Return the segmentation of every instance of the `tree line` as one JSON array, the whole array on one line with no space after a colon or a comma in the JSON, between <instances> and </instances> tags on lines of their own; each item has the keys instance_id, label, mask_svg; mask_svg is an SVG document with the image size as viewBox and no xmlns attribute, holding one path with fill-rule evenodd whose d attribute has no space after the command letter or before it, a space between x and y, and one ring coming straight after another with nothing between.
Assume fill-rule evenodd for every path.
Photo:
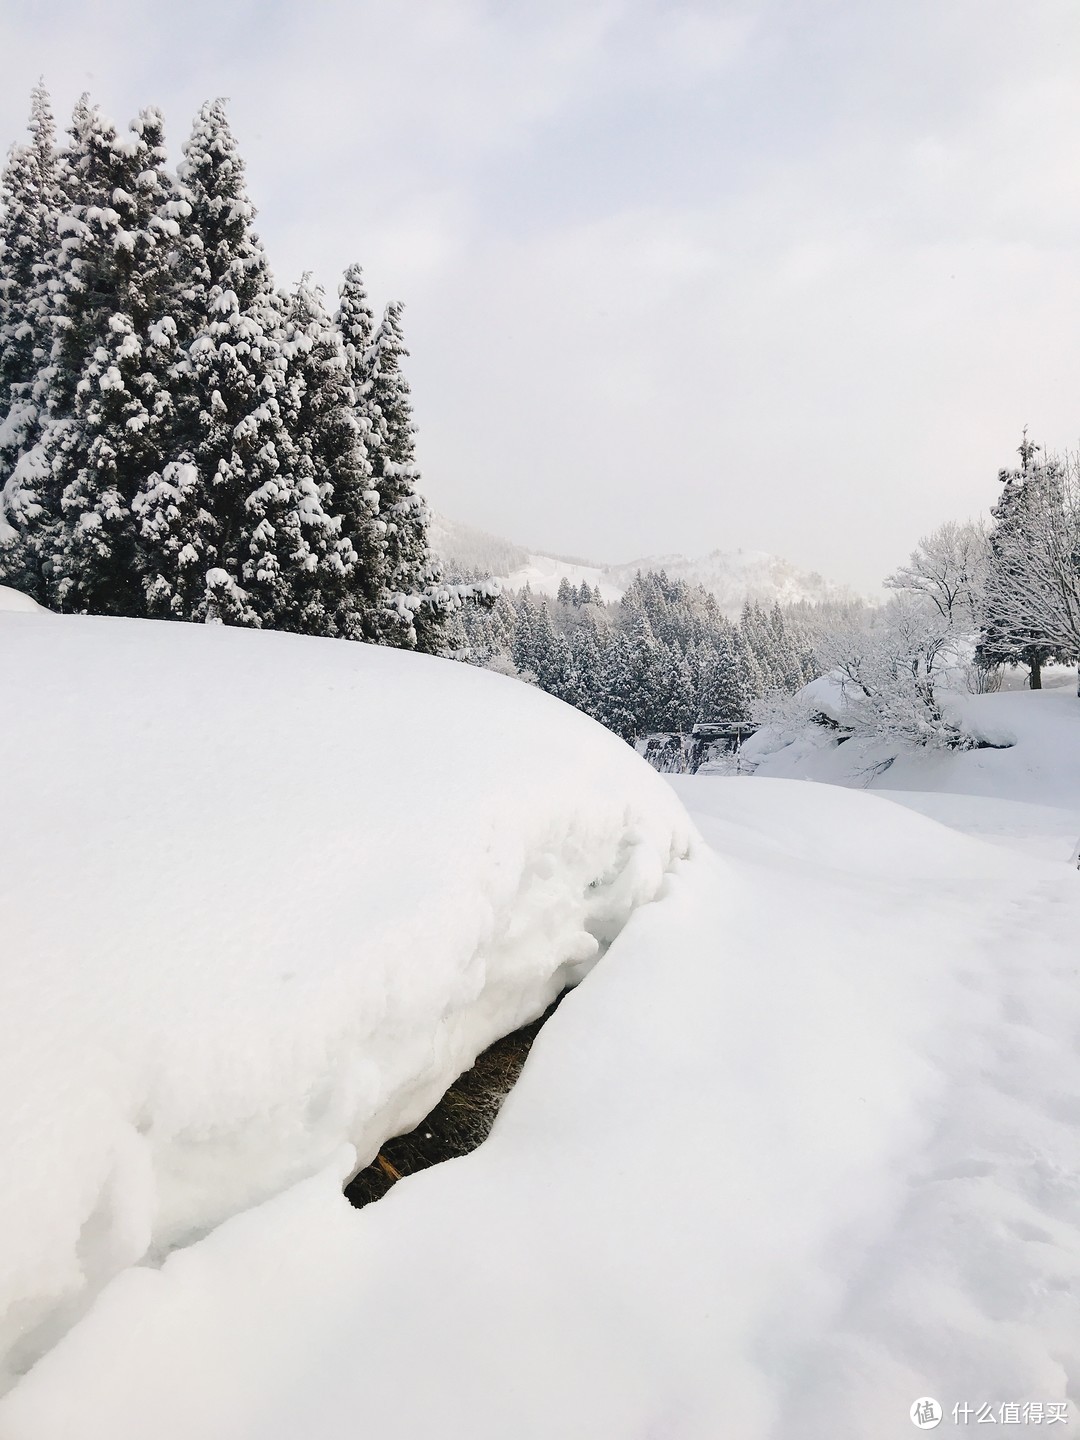
<instances>
[{"instance_id":1,"label":"tree line","mask_svg":"<svg viewBox=\"0 0 1080 1440\"><path fill-rule=\"evenodd\" d=\"M817 675L809 630L786 617L779 604L767 609L750 600L736 624L725 616L709 590L659 572L638 573L619 601L606 605L597 589L563 579L554 599L527 590L502 593L490 609L467 607L454 617L449 637L458 658L524 679L577 707L630 742L652 733L687 733L700 721L748 725L756 702L769 691L793 692Z\"/></svg>"},{"instance_id":2,"label":"tree line","mask_svg":"<svg viewBox=\"0 0 1080 1440\"><path fill-rule=\"evenodd\" d=\"M175 174L168 169L161 114L148 108L122 133L85 97L78 102L64 143L58 145L47 92L39 85L33 93L29 143L12 148L0 184L0 579L58 611L230 623L440 651L447 618L468 591L445 584L428 543L426 506L420 495L400 304L390 304L376 321L357 264L347 269L334 316L307 277L287 293L277 288L258 236L240 155L221 100L202 105Z\"/></svg>"}]
</instances>

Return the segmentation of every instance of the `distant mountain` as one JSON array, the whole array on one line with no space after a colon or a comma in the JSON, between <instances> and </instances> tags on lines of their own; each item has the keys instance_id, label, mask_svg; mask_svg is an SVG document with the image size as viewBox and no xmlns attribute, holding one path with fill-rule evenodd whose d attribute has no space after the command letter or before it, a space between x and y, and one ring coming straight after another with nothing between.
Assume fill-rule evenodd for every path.
<instances>
[{"instance_id":1,"label":"distant mountain","mask_svg":"<svg viewBox=\"0 0 1080 1440\"><path fill-rule=\"evenodd\" d=\"M604 601L617 602L638 571L663 570L671 577L702 585L714 594L726 614L736 617L749 597L762 603L843 602L857 598L849 588L827 580L817 573L802 570L780 557L757 550L714 551L697 559L678 554L646 556L623 564L603 565L576 558L554 556L530 551L504 539L437 515L433 519L430 534L435 550L452 571L473 572L500 576L511 590L529 587L537 593L555 596L564 577L577 587L584 581L600 590Z\"/></svg>"},{"instance_id":2,"label":"distant mountain","mask_svg":"<svg viewBox=\"0 0 1080 1440\"><path fill-rule=\"evenodd\" d=\"M722 609L731 616L737 615L748 598L771 605L775 600L782 604L848 601L857 598L849 588L827 580L818 573L802 570L783 558L764 551L739 549L734 551L715 550L698 559L676 554L648 556L625 564L606 567L604 573L610 584L625 588L638 570L664 570L670 577L701 585L715 595Z\"/></svg>"}]
</instances>

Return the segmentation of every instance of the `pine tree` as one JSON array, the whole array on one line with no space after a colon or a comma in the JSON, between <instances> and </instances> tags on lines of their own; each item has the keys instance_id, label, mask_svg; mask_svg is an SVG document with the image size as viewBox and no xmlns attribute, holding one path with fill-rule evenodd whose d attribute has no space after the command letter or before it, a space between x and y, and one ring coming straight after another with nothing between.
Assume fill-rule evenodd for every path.
<instances>
[{"instance_id":1,"label":"pine tree","mask_svg":"<svg viewBox=\"0 0 1080 1440\"><path fill-rule=\"evenodd\" d=\"M1059 638L1044 621L1057 610L1055 590L1068 589L1052 571L1068 569L1068 554L1065 566L1045 566L1040 562L1048 548L1044 541L1069 528L1058 517L1062 475L1058 462L1038 460L1039 447L1028 440L1026 429L1019 448L1021 467L999 471L1002 492L992 512L995 522L989 541L990 559L983 604L983 632L977 655L979 662L988 665L1024 663L1029 667L1029 688L1041 688L1042 665L1055 658L1072 659L1072 651L1055 643Z\"/></svg>"},{"instance_id":2,"label":"pine tree","mask_svg":"<svg viewBox=\"0 0 1080 1440\"><path fill-rule=\"evenodd\" d=\"M183 211L172 277L179 341L187 356L179 374L171 466L151 473L136 504L145 542L153 545L155 566L144 582L152 614L326 634L321 582L341 584L340 528L323 506L313 460L297 430L304 383L289 384L287 302L274 292L269 267L252 225L254 211L245 189L244 168L221 101L202 106L184 152L178 207Z\"/></svg>"},{"instance_id":3,"label":"pine tree","mask_svg":"<svg viewBox=\"0 0 1080 1440\"><path fill-rule=\"evenodd\" d=\"M162 306L167 303L167 257L177 226L161 214L162 202L173 190L166 170L160 113L145 110L121 137L99 110L79 105L66 164L67 204L59 223L61 237L49 393L49 414L40 444L44 458L44 510L49 525L33 536L42 554L49 598L58 609L127 615L142 613L142 549L133 501L147 475L166 464L172 424L171 364L176 330Z\"/></svg>"},{"instance_id":4,"label":"pine tree","mask_svg":"<svg viewBox=\"0 0 1080 1440\"><path fill-rule=\"evenodd\" d=\"M50 297L48 289L48 260L55 247L61 200L54 125L48 94L40 82L33 90L29 126L31 144L13 146L0 181L0 461L0 489L5 485L19 458L37 439L38 401L33 387L51 346Z\"/></svg>"},{"instance_id":5,"label":"pine tree","mask_svg":"<svg viewBox=\"0 0 1080 1440\"><path fill-rule=\"evenodd\" d=\"M600 671L595 717L608 728L631 744L647 727L642 722L638 706L635 684L636 655L632 642L623 630L617 629L612 634L604 650Z\"/></svg>"},{"instance_id":6,"label":"pine tree","mask_svg":"<svg viewBox=\"0 0 1080 1440\"><path fill-rule=\"evenodd\" d=\"M439 649L444 618L453 601L449 591L442 584L438 563L427 542L428 511L416 487L420 477L416 462L410 390L401 366L406 354L401 326L401 304L389 304L365 351L360 351L367 299L358 295L338 314L348 360L348 375L365 418L372 469L372 484L379 497L378 514L384 525L384 574L382 640L435 654ZM359 285L359 271L354 267L354 289Z\"/></svg>"},{"instance_id":7,"label":"pine tree","mask_svg":"<svg viewBox=\"0 0 1080 1440\"><path fill-rule=\"evenodd\" d=\"M733 718L738 724L750 721L754 701L764 696L766 686L765 680L753 650L743 637L740 626L733 631L733 642L735 661L735 674L737 678L737 707Z\"/></svg>"},{"instance_id":8,"label":"pine tree","mask_svg":"<svg viewBox=\"0 0 1080 1440\"><path fill-rule=\"evenodd\" d=\"M331 545L306 581L303 620L296 626L311 633L334 634L353 639L378 638L377 614L382 591L383 539L376 515L377 497L372 488L372 472L347 375L347 361L339 331L329 322L319 293L305 277L290 300L285 346L290 374L288 426L297 450L298 471L314 488L323 509L334 517L335 530Z\"/></svg>"},{"instance_id":9,"label":"pine tree","mask_svg":"<svg viewBox=\"0 0 1080 1440\"><path fill-rule=\"evenodd\" d=\"M517 597L516 614L511 655L514 664L519 672L535 676L537 662L535 642L535 628L537 621L536 607L530 590L526 587Z\"/></svg>"},{"instance_id":10,"label":"pine tree","mask_svg":"<svg viewBox=\"0 0 1080 1440\"><path fill-rule=\"evenodd\" d=\"M603 660L601 647L595 627L584 625L574 631L571 641L574 673L577 679L577 697L574 703L586 713L599 720L601 714L601 704Z\"/></svg>"},{"instance_id":11,"label":"pine tree","mask_svg":"<svg viewBox=\"0 0 1080 1440\"><path fill-rule=\"evenodd\" d=\"M702 721L727 724L743 722L747 719L748 700L740 671L739 658L736 651L734 633L729 625L725 630L717 632L712 644L701 649L697 684L699 716Z\"/></svg>"}]
</instances>

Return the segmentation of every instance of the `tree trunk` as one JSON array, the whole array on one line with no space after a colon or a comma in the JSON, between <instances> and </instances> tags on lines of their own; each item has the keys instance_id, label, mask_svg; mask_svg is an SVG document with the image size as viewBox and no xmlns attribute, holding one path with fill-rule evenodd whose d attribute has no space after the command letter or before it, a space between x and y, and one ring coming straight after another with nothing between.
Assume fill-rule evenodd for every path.
<instances>
[{"instance_id":1,"label":"tree trunk","mask_svg":"<svg viewBox=\"0 0 1080 1440\"><path fill-rule=\"evenodd\" d=\"M1042 680L1041 676L1042 660L1040 655L1037 651L1032 653L1030 664L1029 687L1031 690L1042 689Z\"/></svg>"}]
</instances>

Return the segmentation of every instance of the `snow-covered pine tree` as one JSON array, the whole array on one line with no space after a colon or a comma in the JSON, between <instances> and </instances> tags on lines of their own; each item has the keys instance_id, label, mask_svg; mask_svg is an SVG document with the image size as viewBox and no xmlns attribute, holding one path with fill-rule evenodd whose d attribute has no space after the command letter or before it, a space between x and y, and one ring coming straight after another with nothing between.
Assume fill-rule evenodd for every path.
<instances>
[{"instance_id":1,"label":"snow-covered pine tree","mask_svg":"<svg viewBox=\"0 0 1080 1440\"><path fill-rule=\"evenodd\" d=\"M511 653L511 658L518 671L535 677L537 662L535 640L536 615L537 609L530 589L527 587L518 594L515 607L516 613Z\"/></svg>"},{"instance_id":2,"label":"snow-covered pine tree","mask_svg":"<svg viewBox=\"0 0 1080 1440\"><path fill-rule=\"evenodd\" d=\"M738 625L738 631L744 646L753 656L760 678L760 686L762 691L777 687L781 684L779 673L783 669L776 652L775 639L764 611L756 600L748 599L744 604Z\"/></svg>"},{"instance_id":3,"label":"snow-covered pine tree","mask_svg":"<svg viewBox=\"0 0 1080 1440\"><path fill-rule=\"evenodd\" d=\"M689 733L695 720L695 687L690 667L679 641L668 643L660 642L656 670L660 689L656 699L656 728L669 732Z\"/></svg>"},{"instance_id":4,"label":"snow-covered pine tree","mask_svg":"<svg viewBox=\"0 0 1080 1440\"><path fill-rule=\"evenodd\" d=\"M323 633L317 597L319 577L334 571L339 529L322 505L317 486L289 429L289 410L295 407L286 354L286 302L276 294L264 252L252 226L255 211L246 193L244 167L221 100L202 105L185 148L180 203L186 207L171 278L176 302L178 338L187 355L177 387L177 416L170 466L151 472L136 505L145 542L152 547L155 566L144 578L152 612L181 618Z\"/></svg>"},{"instance_id":5,"label":"snow-covered pine tree","mask_svg":"<svg viewBox=\"0 0 1080 1440\"><path fill-rule=\"evenodd\" d=\"M735 646L735 637L732 626L728 625L713 636L710 642L699 647L699 668L697 678L697 690L699 719L708 722L730 724L744 722L748 717L749 704L740 670L739 658Z\"/></svg>"},{"instance_id":6,"label":"snow-covered pine tree","mask_svg":"<svg viewBox=\"0 0 1080 1440\"><path fill-rule=\"evenodd\" d=\"M631 744L647 728L639 712L635 683L636 657L633 643L624 630L614 629L604 650L599 674L594 714L601 723Z\"/></svg>"},{"instance_id":7,"label":"snow-covered pine tree","mask_svg":"<svg viewBox=\"0 0 1080 1440\"><path fill-rule=\"evenodd\" d=\"M173 422L171 384L175 331L168 313L168 253L176 238L177 224L163 213L163 203L174 191L166 170L162 120L158 111L145 110L122 137L98 109L79 103L62 172L67 203L58 223L60 236L47 416L39 443L42 520L30 533L39 554L48 601L60 610L127 615L144 614L142 544L132 503L146 475L167 463Z\"/></svg>"},{"instance_id":8,"label":"snow-covered pine tree","mask_svg":"<svg viewBox=\"0 0 1080 1440\"><path fill-rule=\"evenodd\" d=\"M321 294L306 276L289 299L285 349L289 364L289 402L287 421L297 455L298 474L313 483L323 509L334 517L336 535L322 562L307 579L304 596L297 596L303 612L299 628L314 633L373 640L379 637L379 607L384 586L383 528L377 517L378 501L352 387L347 380L347 361L339 331L331 322L323 306Z\"/></svg>"},{"instance_id":9,"label":"snow-covered pine tree","mask_svg":"<svg viewBox=\"0 0 1080 1440\"><path fill-rule=\"evenodd\" d=\"M763 673L753 649L744 638L740 627L735 627L733 634L733 643L737 681L737 712L733 718L740 723L749 722L754 702L763 696L767 687Z\"/></svg>"},{"instance_id":10,"label":"snow-covered pine tree","mask_svg":"<svg viewBox=\"0 0 1080 1440\"><path fill-rule=\"evenodd\" d=\"M570 639L574 670L577 677L578 693L574 703L593 718L599 718L601 713L601 703L603 664L603 653L598 633L594 625L583 625L575 629Z\"/></svg>"},{"instance_id":11,"label":"snow-covered pine tree","mask_svg":"<svg viewBox=\"0 0 1080 1440\"><path fill-rule=\"evenodd\" d=\"M644 603L641 588L632 587L624 596L620 605L622 630L629 642L632 656L627 700L636 722L635 736L644 735L658 727L663 685L663 676L658 647Z\"/></svg>"},{"instance_id":12,"label":"snow-covered pine tree","mask_svg":"<svg viewBox=\"0 0 1080 1440\"><path fill-rule=\"evenodd\" d=\"M30 144L12 146L0 180L0 421L0 489L4 485L19 457L37 438L37 404L33 393L36 377L47 358L52 338L49 320L48 259L54 249L61 201L54 123L48 94L40 82L33 90L29 124Z\"/></svg>"},{"instance_id":13,"label":"snow-covered pine tree","mask_svg":"<svg viewBox=\"0 0 1080 1440\"><path fill-rule=\"evenodd\" d=\"M1003 489L992 513L995 523L989 537L990 557L982 601L983 631L977 655L982 664L1027 664L1030 688L1041 688L1041 667L1053 658L1071 662L1080 650L1080 500L1075 477L1055 458L1042 459L1025 431L1019 448L1020 468L998 472Z\"/></svg>"},{"instance_id":14,"label":"snow-covered pine tree","mask_svg":"<svg viewBox=\"0 0 1080 1440\"><path fill-rule=\"evenodd\" d=\"M441 632L446 612L456 603L453 593L442 582L438 561L428 545L428 509L417 488L420 476L416 464L411 395L401 364L407 355L401 325L402 305L391 302L364 348L364 337L371 320L360 269L354 265L346 275L338 318L348 363L347 376L355 391L372 464L372 484L379 497L378 517L384 524L384 596L380 640L436 654L441 647Z\"/></svg>"},{"instance_id":15,"label":"snow-covered pine tree","mask_svg":"<svg viewBox=\"0 0 1080 1440\"><path fill-rule=\"evenodd\" d=\"M30 463L19 464L34 448L39 438L45 392L38 375L44 376L52 343L50 275L58 241L57 226L62 199L53 120L48 94L41 82L33 89L29 124L30 144L13 146L0 179L0 580L43 599L40 573L33 550L25 544L24 529L37 515L38 489Z\"/></svg>"}]
</instances>

